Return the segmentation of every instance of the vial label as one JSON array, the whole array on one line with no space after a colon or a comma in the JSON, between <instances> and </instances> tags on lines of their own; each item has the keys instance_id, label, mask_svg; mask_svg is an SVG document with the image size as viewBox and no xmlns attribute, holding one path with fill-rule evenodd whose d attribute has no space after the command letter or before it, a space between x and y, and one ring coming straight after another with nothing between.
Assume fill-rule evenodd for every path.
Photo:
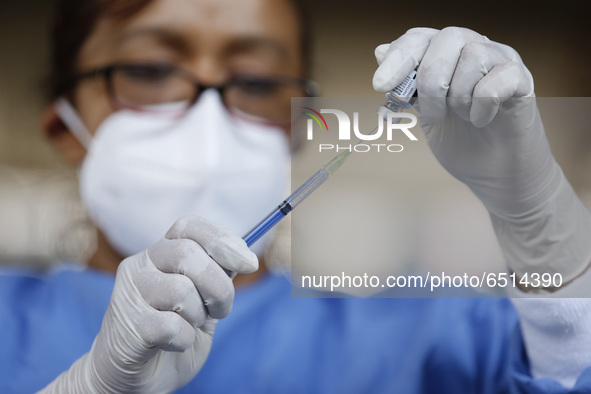
<instances>
[{"instance_id":1,"label":"vial label","mask_svg":"<svg viewBox=\"0 0 591 394\"><path fill-rule=\"evenodd\" d=\"M415 93L416 89L416 75L417 73L415 69L405 78L401 84L394 88L392 92L401 99L405 101L409 101Z\"/></svg>"}]
</instances>

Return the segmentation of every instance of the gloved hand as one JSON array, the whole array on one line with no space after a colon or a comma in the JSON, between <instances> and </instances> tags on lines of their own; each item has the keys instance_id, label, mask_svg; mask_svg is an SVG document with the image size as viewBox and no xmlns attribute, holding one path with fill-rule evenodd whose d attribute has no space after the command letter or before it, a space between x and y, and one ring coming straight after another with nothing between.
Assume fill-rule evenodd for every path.
<instances>
[{"instance_id":1,"label":"gloved hand","mask_svg":"<svg viewBox=\"0 0 591 394\"><path fill-rule=\"evenodd\" d=\"M511 269L520 276L533 273L561 273L565 283L580 275L588 266L591 260L591 220L589 213L576 196L552 155L535 101L533 79L517 52L508 46L494 42L476 32L461 28L452 27L441 30L421 28L412 29L392 43L378 46L375 52L379 65L373 79L374 89L384 92L393 89L418 65L417 84L419 99L416 106L421 126L431 149L438 160L451 174L466 184L481 200L490 212L494 228Z\"/></svg>"},{"instance_id":2,"label":"gloved hand","mask_svg":"<svg viewBox=\"0 0 591 394\"><path fill-rule=\"evenodd\" d=\"M100 331L90 351L43 391L53 393L160 393L173 391L189 382L198 372L208 356L217 319L225 317L233 306L234 286L224 269L248 274L258 269L258 260L241 239L228 231L198 217L185 217L177 221L164 238L145 251L124 260L119 267L111 300Z\"/></svg>"}]
</instances>

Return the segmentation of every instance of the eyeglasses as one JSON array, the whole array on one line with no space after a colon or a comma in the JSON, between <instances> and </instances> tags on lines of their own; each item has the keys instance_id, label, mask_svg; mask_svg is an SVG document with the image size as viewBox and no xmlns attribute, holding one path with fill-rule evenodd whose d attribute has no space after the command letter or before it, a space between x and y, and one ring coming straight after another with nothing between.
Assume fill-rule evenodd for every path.
<instances>
[{"instance_id":1,"label":"eyeglasses","mask_svg":"<svg viewBox=\"0 0 591 394\"><path fill-rule=\"evenodd\" d=\"M203 85L188 71L169 63L118 63L76 75L76 80L99 76L104 77L110 99L117 108L129 108L134 110L161 113L183 114L198 100L201 93L208 89L216 89L220 94L224 104L229 111L240 116L270 123L289 123L291 119L291 97L314 96L317 90L315 82L299 78L286 76L243 74L234 75L222 85L216 86Z\"/></svg>"}]
</instances>

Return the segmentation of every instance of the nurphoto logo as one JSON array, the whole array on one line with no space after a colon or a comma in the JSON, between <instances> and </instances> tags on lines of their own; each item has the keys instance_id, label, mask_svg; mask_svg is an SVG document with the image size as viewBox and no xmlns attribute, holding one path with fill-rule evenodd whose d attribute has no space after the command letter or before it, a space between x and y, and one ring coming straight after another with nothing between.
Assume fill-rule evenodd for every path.
<instances>
[{"instance_id":1,"label":"nurphoto logo","mask_svg":"<svg viewBox=\"0 0 591 394\"><path fill-rule=\"evenodd\" d=\"M330 150L338 152L347 150L356 152L385 151L393 153L402 152L404 148L401 144L391 143L395 135L401 132L405 136L411 141L416 141L418 140L410 130L413 127L417 125L417 119L415 115L410 113L385 111L378 111L377 118L377 126L372 130L367 133L363 133L360 129L359 124L359 112L353 112L353 123L350 117L344 111L336 109L321 109L317 111L309 107L302 107L304 111L303 114L309 117L306 124L307 132L307 140L312 141L314 138L314 129L318 129L321 132L329 132L329 127L326 119L322 114L330 114L335 116L338 123L338 138L339 142L346 141L351 141L353 135L356 140L362 140L356 144L331 144L323 143L319 144L319 152ZM379 143L378 140L383 139L384 135L387 143ZM409 122L401 123L402 119L408 119Z\"/></svg>"}]
</instances>

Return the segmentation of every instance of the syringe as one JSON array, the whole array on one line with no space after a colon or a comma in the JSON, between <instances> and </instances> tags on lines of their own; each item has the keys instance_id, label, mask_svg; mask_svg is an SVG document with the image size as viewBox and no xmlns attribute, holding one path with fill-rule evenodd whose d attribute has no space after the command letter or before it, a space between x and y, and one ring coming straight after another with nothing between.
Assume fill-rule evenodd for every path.
<instances>
[{"instance_id":1,"label":"syringe","mask_svg":"<svg viewBox=\"0 0 591 394\"><path fill-rule=\"evenodd\" d=\"M276 224L287 215L321 185L340 168L347 158L351 153L351 151L344 151L337 155L333 159L320 169L294 192L288 197L276 208L250 230L243 238L249 247L260 238Z\"/></svg>"},{"instance_id":2,"label":"syringe","mask_svg":"<svg viewBox=\"0 0 591 394\"><path fill-rule=\"evenodd\" d=\"M244 235L243 239L249 247L264 235L312 193L340 168L354 149L350 149L342 152L336 156L324 166L320 169L277 207L266 216L249 231ZM392 90L386 93L387 102L377 110L379 114L384 111L398 112L411 107L416 97L416 68L402 83ZM368 135L373 134L378 127L377 125ZM363 141L362 138L356 145Z\"/></svg>"}]
</instances>

